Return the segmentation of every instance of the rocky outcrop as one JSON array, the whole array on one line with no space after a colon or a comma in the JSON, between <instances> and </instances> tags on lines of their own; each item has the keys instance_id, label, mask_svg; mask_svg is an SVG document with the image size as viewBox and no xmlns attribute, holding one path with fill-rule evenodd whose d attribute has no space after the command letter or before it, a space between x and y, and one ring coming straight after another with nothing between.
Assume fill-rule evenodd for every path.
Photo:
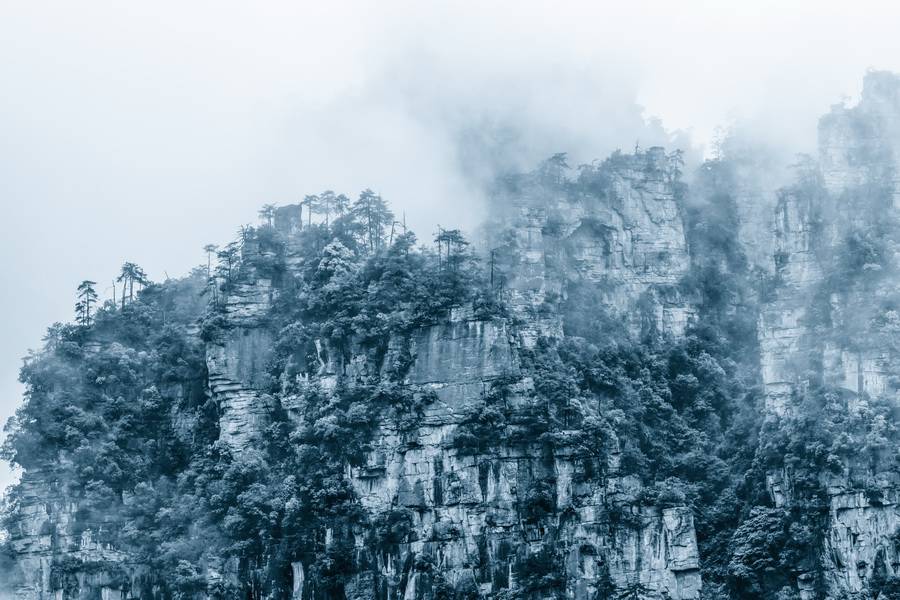
<instances>
[{"instance_id":1,"label":"rocky outcrop","mask_svg":"<svg viewBox=\"0 0 900 600\"><path fill-rule=\"evenodd\" d=\"M604 306L637 333L682 333L694 312L678 285L690 267L674 158L657 148L631 156L619 156L576 191L540 184L515 196L510 231L513 258L498 284L511 316L480 318L470 306L455 309L443 320L387 341L387 357L377 362L356 347L339 354L316 340L319 368L299 375L301 382L270 381L267 372L275 341L267 318L289 278L266 267L276 261L292 276L302 277L304 251L294 235L303 227L299 206L283 207L272 214L272 226L285 240L277 258L260 238L246 235L239 260L218 274L203 327L208 392L218 409L219 438L238 461L258 447L275 411L283 410L293 419L302 413L304 385L331 394L339 378L389 377L388 366L405 362L401 384L428 401L412 428L381 418L364 465L347 466L347 475L360 502L374 520L402 511L410 518L410 534L392 550L366 544L367 532L358 532L357 552L372 555L373 570L347 583L347 597L422 598L434 584L433 576L416 564L429 560L449 585L488 593L520 587L544 573L571 598L588 600L615 590L630 590L644 598L682 600L700 598L701 579L693 515L686 507L653 507L635 502L642 485L633 477L619 474L617 447L598 475L579 452L562 446L548 456L538 439L508 443L498 437L479 450L461 448L456 439L461 425L483 406L485 396L498 385L508 388L507 402L522 408L532 401L534 382L522 363L542 338L550 343L564 337L560 304L570 283L587 282L601 291ZM143 571L125 554L99 542L101 532L77 531L72 522L76 504L54 494L38 473L32 502L24 507L15 546L23 579L20 597L29 600L76 597L76 588L108 598L142 597L135 580ZM308 598L311 581L305 564L295 560L291 570L293 598ZM207 582L238 581L237 565L212 561L204 567ZM68 592L53 573L62 555L79 561ZM375 576L389 588L376 594L369 578ZM179 431L191 425L177 420Z\"/></svg>"},{"instance_id":2,"label":"rocky outcrop","mask_svg":"<svg viewBox=\"0 0 900 600\"><path fill-rule=\"evenodd\" d=\"M832 273L847 261L853 246L842 245L854 227L864 230L896 220L897 190L895 177L900 136L900 79L891 74L874 72L867 75L861 102L854 108L837 107L820 121L819 134L822 185L818 193L814 180L782 192L775 215L775 262L778 284L772 298L762 307L758 331L767 413L777 419L791 414L795 400L813 383L839 390L844 395L848 414L865 409L868 400L894 391L890 385L899 356L886 328L891 316L879 313L880 306L897 293L891 278L880 277L881 264L860 265L861 282L834 286ZM828 598L845 598L865 591L876 575L891 576L900 572L895 539L898 531L897 476L889 460L849 465L841 475L821 473L821 484L827 491L829 507L822 557L825 593ZM776 506L789 506L794 498L792 473L782 472L769 474L769 489ZM799 590L804 598L817 597L801 585ZM896 257L889 254L880 258L895 265Z\"/></svg>"},{"instance_id":3,"label":"rocky outcrop","mask_svg":"<svg viewBox=\"0 0 900 600\"><path fill-rule=\"evenodd\" d=\"M789 190L781 194L775 213L775 253L773 259L776 269L778 285L771 300L763 305L760 315L759 332L761 375L766 394L766 410L779 416L787 410L795 386L805 384L804 379L808 372L808 354L812 349L808 338L807 311L810 307L810 300L822 278L822 269L815 251L816 239L813 223L816 210L815 199L809 196L802 196Z\"/></svg>"},{"instance_id":4,"label":"rocky outcrop","mask_svg":"<svg viewBox=\"0 0 900 600\"><path fill-rule=\"evenodd\" d=\"M54 480L52 472L35 471L25 474L21 483L23 492L18 510L15 529L9 531L11 547L17 558L14 570L5 583L12 591L15 598L25 600L42 600L60 597L77 597L81 591L95 590L104 598L121 599L122 588L136 573L135 566L130 564L126 554L103 542L104 532L102 527L97 531L82 528L77 519L78 503L66 494L60 483Z\"/></svg>"},{"instance_id":5,"label":"rocky outcrop","mask_svg":"<svg viewBox=\"0 0 900 600\"><path fill-rule=\"evenodd\" d=\"M516 380L513 390L527 390L530 381L519 379L516 339L503 320L478 321L457 313L449 323L428 328L414 336L409 383L435 392L437 396L414 431L399 431L385 421L365 465L349 470L353 486L366 509L376 515L405 508L411 516L412 542L401 544L397 553L379 558L380 577L396 582L389 595L420 597L411 557L429 557L449 583L457 588L469 585L487 593L511 587L528 576L528 558L545 549L551 555L560 552L567 596L581 599L593 598L604 585L622 589L638 585L648 597L699 598L700 583L699 564L692 514L686 508L638 509L623 500L637 483L614 475L601 481L585 478L578 455L557 454L549 463L539 447L507 447L498 441L488 452L474 454L453 446L457 427L476 410L486 390L501 377ZM552 514L536 519L527 508L537 490L543 490L554 507ZM526 402L525 398L514 393L509 402Z\"/></svg>"},{"instance_id":6,"label":"rocky outcrop","mask_svg":"<svg viewBox=\"0 0 900 600\"><path fill-rule=\"evenodd\" d=\"M215 301L221 305L221 317L215 334L206 346L206 357L209 390L219 407L221 439L238 453L260 438L268 422L268 416L274 406L272 398L264 393L266 365L275 339L265 326L265 319L277 292L271 279L260 275L252 262L260 253L259 245L250 241L244 243L241 271L233 275L233 281L224 280L217 282L222 294Z\"/></svg>"},{"instance_id":7,"label":"rocky outcrop","mask_svg":"<svg viewBox=\"0 0 900 600\"><path fill-rule=\"evenodd\" d=\"M221 439L236 451L240 451L259 439L268 423L268 417L274 406L272 398L261 391L265 384L263 378L266 357L271 355L272 335L263 328L237 326L227 332L222 340L207 346L207 362L209 390L218 403L220 414L219 422Z\"/></svg>"},{"instance_id":8,"label":"rocky outcrop","mask_svg":"<svg viewBox=\"0 0 900 600\"><path fill-rule=\"evenodd\" d=\"M533 330L524 330L527 336L550 335L560 331L559 323L541 314L564 294L566 285L574 281L585 281L598 286L603 291L603 301L609 311L624 318L634 333L650 330L680 335L695 313L689 298L684 297L678 285L691 265L685 233L678 156L668 156L662 148L656 147L632 155L616 155L599 167L583 170L577 182L562 186L542 175L520 183L494 203L513 213L503 218L512 224L507 232L514 257L514 266L507 283L509 302Z\"/></svg>"},{"instance_id":9,"label":"rocky outcrop","mask_svg":"<svg viewBox=\"0 0 900 600\"><path fill-rule=\"evenodd\" d=\"M895 190L893 194L893 206L898 209L900 196L897 175L900 171L900 93L900 79L894 72L870 71L865 78L860 102L855 107L835 106L830 113L821 119L819 126L819 150L820 162L826 188L835 196L875 183L889 185Z\"/></svg>"},{"instance_id":10,"label":"rocky outcrop","mask_svg":"<svg viewBox=\"0 0 900 600\"><path fill-rule=\"evenodd\" d=\"M834 487L830 491L829 529L825 544L825 553L830 568L826 570L827 586L833 597L840 597L845 594L863 591L879 572L886 574L895 574L900 566L900 556L893 534L900 529L900 508L897 503L896 491L891 491L891 497L869 498L863 490L843 490Z\"/></svg>"},{"instance_id":11,"label":"rocky outcrop","mask_svg":"<svg viewBox=\"0 0 900 600\"><path fill-rule=\"evenodd\" d=\"M236 461L255 454L275 413L301 422L306 401L330 401L344 384L388 385L414 397L417 413L411 419L377 418L363 447L364 460L339 467L372 524L399 519L409 527L399 541L373 543L374 531L322 532L326 548L340 535L352 538L355 564L365 567L342 584L347 598L427 599L438 584L489 594L541 584L576 600L603 598L615 591L653 600L690 600L701 596L700 559L692 512L684 505L641 503L642 482L618 467L624 453L615 440L596 456L570 446L564 430L548 445L538 435L510 441L514 423L474 446L463 444L466 428L493 399L521 417L536 401L534 359L540 349L560 347L566 331L566 300L585 287L596 293L597 316L622 324L628 335L657 342L661 336L680 338L699 313L684 279L693 274L678 156L653 148L584 168L574 182L560 175L560 159L504 188L496 202L500 222L490 239L490 291L502 300L494 311L467 306L404 322L403 329L363 348L350 331L339 351L307 330L278 382L268 376L276 336L269 321L280 295L287 297L315 267L297 234L303 227L301 206L282 207L271 214L271 228L283 238L275 251L253 234L245 239L238 268L220 273L203 326L207 389L218 410L219 437ZM832 286L847 227L895 218L896 134L900 134L900 83L890 75L871 73L859 107L836 109L820 123L821 174L775 194L750 184L735 191L741 238L751 264L775 284L762 295L757 332L767 425L794 416L797 399L813 386L832 388L851 416L865 412L872 399L896 392L899 292L872 261L857 266L870 276L863 285ZM134 597L142 567L105 542L103 527L76 523L77 505L48 471L26 473L11 544L17 556L17 592L22 600L77 597L81 590L109 599ZM819 474L827 513L820 558L826 597L842 599L866 590L873 579L900 573L897 539L900 517L896 469L886 456ZM774 507L792 507L797 499L795 473L788 468L768 472L768 490ZM313 598L316 570L290 556L291 596L297 600ZM241 565L213 558L204 567L207 582L237 581ZM791 581L803 598L815 598L811 573L799 572ZM763 195L771 212L761 217L745 207ZM173 419L177 435L189 437L192 421ZM886 188L892 201L877 204Z\"/></svg>"}]
</instances>

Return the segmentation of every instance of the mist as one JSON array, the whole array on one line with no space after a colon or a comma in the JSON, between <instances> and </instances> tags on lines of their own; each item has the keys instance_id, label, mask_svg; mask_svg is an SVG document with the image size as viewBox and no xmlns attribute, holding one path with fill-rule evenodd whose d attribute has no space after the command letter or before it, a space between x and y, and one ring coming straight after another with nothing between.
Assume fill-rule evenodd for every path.
<instances>
[{"instance_id":1,"label":"mist","mask_svg":"<svg viewBox=\"0 0 900 600\"><path fill-rule=\"evenodd\" d=\"M900 8L862 1L848 15L844 4L819 2L730 4L706 2L566 3L341 3L270 3L260 6L225 2L129 4L106 2L7 2L0 9L0 173L5 234L0 241L7 292L0 301L0 418L5 420L22 400L16 372L27 349L37 347L47 324L71 319L75 287L84 278L94 279L106 296L122 261L136 261L156 280L179 276L204 260L202 244L228 242L239 224L254 222L261 203L287 204L327 188L353 195L368 186L381 193L425 240L439 225L473 229L483 216L482 187L497 171L528 166L555 152L569 152L573 164L603 157L615 149L663 145L683 148L695 163L711 150L719 128L737 127L784 162L796 152L813 150L816 120L831 104L856 97L866 68L900 69L900 40L892 33ZM14 479L3 467L0 485Z\"/></svg>"}]
</instances>

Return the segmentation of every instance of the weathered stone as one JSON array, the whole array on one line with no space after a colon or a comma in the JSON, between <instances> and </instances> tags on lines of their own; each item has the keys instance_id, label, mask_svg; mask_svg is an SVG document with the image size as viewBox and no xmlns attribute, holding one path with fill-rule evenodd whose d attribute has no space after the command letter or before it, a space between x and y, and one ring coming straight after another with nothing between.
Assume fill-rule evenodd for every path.
<instances>
[{"instance_id":1,"label":"weathered stone","mask_svg":"<svg viewBox=\"0 0 900 600\"><path fill-rule=\"evenodd\" d=\"M498 201L511 216L503 216L509 223L517 260L513 275L505 285L507 300L524 324L520 331L524 344L529 347L540 337L558 337L562 334L559 315L546 307L558 301L567 282L581 280L596 284L601 291L606 309L625 319L632 331L639 333L649 327L659 332L680 335L695 313L689 299L682 297L677 286L689 269L690 263L674 160L657 147L636 155L620 156L601 172L603 192L574 194L536 183L514 192Z\"/></svg>"}]
</instances>

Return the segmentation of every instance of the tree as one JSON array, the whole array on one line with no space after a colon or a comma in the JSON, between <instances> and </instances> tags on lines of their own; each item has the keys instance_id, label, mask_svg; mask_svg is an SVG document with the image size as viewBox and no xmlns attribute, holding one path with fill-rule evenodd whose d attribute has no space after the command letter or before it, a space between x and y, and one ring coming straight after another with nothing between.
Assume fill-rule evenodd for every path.
<instances>
[{"instance_id":1,"label":"tree","mask_svg":"<svg viewBox=\"0 0 900 600\"><path fill-rule=\"evenodd\" d=\"M83 280L77 289L76 318L79 325L84 326L90 326L92 319L92 304L96 303L98 296L94 288L96 282L88 280Z\"/></svg>"},{"instance_id":2,"label":"tree","mask_svg":"<svg viewBox=\"0 0 900 600\"><path fill-rule=\"evenodd\" d=\"M228 286L232 282L233 274L238 262L240 248L238 242L233 241L226 245L224 249L218 251L217 256L219 260L217 267L217 275L223 278Z\"/></svg>"},{"instance_id":3,"label":"tree","mask_svg":"<svg viewBox=\"0 0 900 600\"><path fill-rule=\"evenodd\" d=\"M252 226L248 225L241 225L238 231L239 243L242 245L254 239L255 230Z\"/></svg>"},{"instance_id":4,"label":"tree","mask_svg":"<svg viewBox=\"0 0 900 600\"><path fill-rule=\"evenodd\" d=\"M648 587L636 580L633 580L627 584L624 588L620 589L616 598L618 600L640 600L648 596L651 591Z\"/></svg>"},{"instance_id":5,"label":"tree","mask_svg":"<svg viewBox=\"0 0 900 600\"><path fill-rule=\"evenodd\" d=\"M122 266L120 274L115 281L121 282L123 286L122 291L122 307L124 308L127 296L129 302L134 300L134 286L136 282L140 287L149 283L142 268L136 264L131 262L125 262Z\"/></svg>"},{"instance_id":6,"label":"tree","mask_svg":"<svg viewBox=\"0 0 900 600\"><path fill-rule=\"evenodd\" d=\"M565 179L565 173L570 167L567 161L567 153L556 153L542 163L539 169L541 177L545 182L559 185L563 183Z\"/></svg>"},{"instance_id":7,"label":"tree","mask_svg":"<svg viewBox=\"0 0 900 600\"><path fill-rule=\"evenodd\" d=\"M322 253L322 258L319 262L316 272L316 276L318 280L324 283L347 276L355 270L355 258L352 252L338 240L334 240L323 248Z\"/></svg>"},{"instance_id":8,"label":"tree","mask_svg":"<svg viewBox=\"0 0 900 600\"><path fill-rule=\"evenodd\" d=\"M318 199L316 207L325 217L325 221L326 227L330 222L330 214L334 208L336 195L332 190L326 190L318 195Z\"/></svg>"},{"instance_id":9,"label":"tree","mask_svg":"<svg viewBox=\"0 0 900 600\"><path fill-rule=\"evenodd\" d=\"M306 195L302 204L305 204L307 206L308 214L308 226L311 226L312 215L314 211L318 212L319 203L320 201L319 196L315 195ZM302 221L302 215L301 217L301 223Z\"/></svg>"},{"instance_id":10,"label":"tree","mask_svg":"<svg viewBox=\"0 0 900 600\"><path fill-rule=\"evenodd\" d=\"M214 244L206 244L203 248L207 255L207 278L209 279L211 276L211 259L212 255L216 253L218 249L218 246Z\"/></svg>"},{"instance_id":11,"label":"tree","mask_svg":"<svg viewBox=\"0 0 900 600\"><path fill-rule=\"evenodd\" d=\"M336 214L342 216L347 213L349 209L351 201L347 196L343 194L339 194L332 199L332 205Z\"/></svg>"},{"instance_id":12,"label":"tree","mask_svg":"<svg viewBox=\"0 0 900 600\"><path fill-rule=\"evenodd\" d=\"M439 265L441 264L441 259L442 249L446 247L447 268L456 268L463 251L469 244L458 229L446 230L439 227L439 232L435 238L435 241L438 247Z\"/></svg>"},{"instance_id":13,"label":"tree","mask_svg":"<svg viewBox=\"0 0 900 600\"><path fill-rule=\"evenodd\" d=\"M351 214L363 227L365 245L371 254L382 248L385 236L385 228L394 221L394 216L381 196L369 189L365 189L351 208Z\"/></svg>"},{"instance_id":14,"label":"tree","mask_svg":"<svg viewBox=\"0 0 900 600\"><path fill-rule=\"evenodd\" d=\"M267 225L271 227L273 225L273 221L277 207L275 204L265 204L259 211L259 216L265 221Z\"/></svg>"}]
</instances>

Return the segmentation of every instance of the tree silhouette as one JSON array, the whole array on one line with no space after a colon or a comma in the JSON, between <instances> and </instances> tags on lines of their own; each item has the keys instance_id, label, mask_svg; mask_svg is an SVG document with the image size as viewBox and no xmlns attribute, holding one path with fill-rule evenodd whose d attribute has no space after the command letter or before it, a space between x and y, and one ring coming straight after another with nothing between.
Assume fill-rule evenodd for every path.
<instances>
[{"instance_id":1,"label":"tree silhouette","mask_svg":"<svg viewBox=\"0 0 900 600\"><path fill-rule=\"evenodd\" d=\"M76 319L79 325L84 326L89 326L92 321L92 304L97 302L98 296L94 288L96 282L88 280L83 280L77 289L77 296L78 300L75 307L76 311Z\"/></svg>"},{"instance_id":2,"label":"tree silhouette","mask_svg":"<svg viewBox=\"0 0 900 600\"><path fill-rule=\"evenodd\" d=\"M240 247L237 242L231 242L223 249L218 251L217 256L219 260L217 267L217 275L225 280L226 286L228 286L232 283L233 275L238 263L239 257Z\"/></svg>"},{"instance_id":3,"label":"tree silhouette","mask_svg":"<svg viewBox=\"0 0 900 600\"><path fill-rule=\"evenodd\" d=\"M351 208L351 214L363 227L365 245L371 254L380 249L384 242L385 228L394 220L394 216L381 196L369 189L365 189Z\"/></svg>"},{"instance_id":4,"label":"tree silhouette","mask_svg":"<svg viewBox=\"0 0 900 600\"><path fill-rule=\"evenodd\" d=\"M458 259L464 249L469 243L458 229L445 230L439 227L439 231L435 238L438 249L439 261L439 266L442 265L441 256L443 247L446 247L446 263L448 268L454 268L460 263Z\"/></svg>"},{"instance_id":5,"label":"tree silhouette","mask_svg":"<svg viewBox=\"0 0 900 600\"><path fill-rule=\"evenodd\" d=\"M565 181L565 172L570 168L567 159L567 153L557 153L544 161L538 169L544 182L559 185Z\"/></svg>"},{"instance_id":6,"label":"tree silhouette","mask_svg":"<svg viewBox=\"0 0 900 600\"><path fill-rule=\"evenodd\" d=\"M338 216L342 216L348 212L351 203L350 198L343 194L335 195L332 201L332 206L335 212Z\"/></svg>"},{"instance_id":7,"label":"tree silhouette","mask_svg":"<svg viewBox=\"0 0 900 600\"><path fill-rule=\"evenodd\" d=\"M330 222L330 215L334 208L336 196L334 192L330 190L326 190L318 195L318 200L315 206L320 214L324 214L326 227Z\"/></svg>"},{"instance_id":8,"label":"tree silhouette","mask_svg":"<svg viewBox=\"0 0 900 600\"><path fill-rule=\"evenodd\" d=\"M275 204L264 204L258 213L262 220L264 220L268 226L272 226L277 207Z\"/></svg>"},{"instance_id":9,"label":"tree silhouette","mask_svg":"<svg viewBox=\"0 0 900 600\"><path fill-rule=\"evenodd\" d=\"M214 244L206 244L203 248L207 255L207 274L208 280L211 276L211 259L212 255L216 253L218 249L218 246Z\"/></svg>"},{"instance_id":10,"label":"tree silhouette","mask_svg":"<svg viewBox=\"0 0 900 600\"><path fill-rule=\"evenodd\" d=\"M648 587L636 580L633 580L624 587L619 590L617 595L615 596L616 600L641 600L650 595L651 590Z\"/></svg>"},{"instance_id":11,"label":"tree silhouette","mask_svg":"<svg viewBox=\"0 0 900 600\"><path fill-rule=\"evenodd\" d=\"M120 273L116 280L122 283L122 294L121 305L123 309L127 298L130 303L134 298L134 286L136 282L141 287L149 282L142 268L132 262L125 262L122 266Z\"/></svg>"},{"instance_id":12,"label":"tree silhouette","mask_svg":"<svg viewBox=\"0 0 900 600\"><path fill-rule=\"evenodd\" d=\"M311 226L312 216L313 212L318 211L319 201L320 203L319 196L315 195L306 195L303 200L302 204L307 206L308 214L308 226ZM301 214L301 224L302 222L302 212Z\"/></svg>"},{"instance_id":13,"label":"tree silhouette","mask_svg":"<svg viewBox=\"0 0 900 600\"><path fill-rule=\"evenodd\" d=\"M250 225L241 225L238 230L239 242L242 246L248 242L253 240L255 235L255 229Z\"/></svg>"}]
</instances>

